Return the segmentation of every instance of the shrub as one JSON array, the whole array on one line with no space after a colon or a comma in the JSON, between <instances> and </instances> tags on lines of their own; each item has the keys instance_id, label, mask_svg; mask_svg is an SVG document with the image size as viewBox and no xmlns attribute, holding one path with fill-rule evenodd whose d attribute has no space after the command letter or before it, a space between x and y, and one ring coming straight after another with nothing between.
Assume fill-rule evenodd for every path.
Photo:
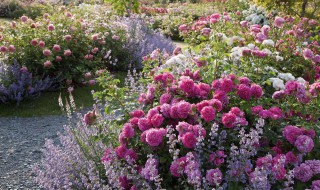
<instances>
[{"instance_id":1,"label":"shrub","mask_svg":"<svg viewBox=\"0 0 320 190\"><path fill-rule=\"evenodd\" d=\"M86 72L94 70L109 68L121 68L120 64L114 66L117 55L125 52L122 50L124 33L116 28L112 28L107 25L107 18L100 17L81 19L77 16L67 11L62 11L52 15L44 14L44 18L39 18L34 21L23 15L20 21L9 24L1 36L2 39L1 44L4 49L9 49L9 51L1 51L11 62L14 58L23 65L27 67L36 77L45 75L54 76L60 75L66 79L71 79L77 83L81 83ZM114 55L116 56L112 59L110 58ZM8 47L12 47L11 51Z\"/></svg>"},{"instance_id":2,"label":"shrub","mask_svg":"<svg viewBox=\"0 0 320 190\"><path fill-rule=\"evenodd\" d=\"M8 65L3 62L0 62L0 104L12 102L16 102L19 105L20 102L25 99L31 99L40 96L41 92L48 90L53 90L57 88L56 84L59 80L48 77L38 80L33 77L32 73L29 72L27 67L22 67L16 62L12 65Z\"/></svg>"},{"instance_id":3,"label":"shrub","mask_svg":"<svg viewBox=\"0 0 320 190\"><path fill-rule=\"evenodd\" d=\"M143 105L142 109L133 110L125 119L119 138L119 146L111 150L107 148L102 160L105 165L107 179L113 188L162 189L185 189L216 188L231 189L238 188L269 189L274 187L283 188L308 188L313 180L317 180L318 170L313 170L306 176L301 175L306 167L315 167L320 161L315 159L320 155L317 151L319 147L318 138L319 130L316 126L319 121L319 116L312 107L319 102L318 82L309 86L305 83L291 80L287 83L282 96L275 96L263 95L263 88L246 77L238 77L232 74L210 81L204 80L198 71L187 70L178 76L167 72L168 68L160 69L153 76L147 92L140 95L139 102ZM169 68L175 70L175 65ZM302 115L297 117L297 112ZM314 95L309 96L309 92Z\"/></svg>"},{"instance_id":4,"label":"shrub","mask_svg":"<svg viewBox=\"0 0 320 190\"><path fill-rule=\"evenodd\" d=\"M101 143L95 141L93 137L98 133L109 130L103 126L92 126L88 128L83 121L80 113L71 116L75 109L74 101L72 95L70 95L70 104L66 102L65 110L69 118L69 123L63 128L65 129L64 133L59 134L60 145L56 145L52 140L45 140L44 157L42 158L41 165L33 165L33 171L36 175L35 181L42 187L46 189L106 189L108 186L105 181L103 165L99 162L103 154L102 150L106 147ZM62 100L59 99L61 107L63 105Z\"/></svg>"},{"instance_id":5,"label":"shrub","mask_svg":"<svg viewBox=\"0 0 320 190\"><path fill-rule=\"evenodd\" d=\"M139 18L130 17L132 18L123 18L120 22L126 26L127 30L128 38L127 36L127 41L124 47L128 50L129 54L128 61L133 67L133 68L142 69L142 65L143 57L151 53L156 49L162 52L163 51L170 53L174 50L174 46L171 40L167 38L162 34L151 29L147 27L146 23Z\"/></svg>"},{"instance_id":6,"label":"shrub","mask_svg":"<svg viewBox=\"0 0 320 190\"><path fill-rule=\"evenodd\" d=\"M18 2L20 1L13 0L15 1L8 0L6 0L0 3L0 17L7 18L11 18L13 12L23 11L23 7L21 3Z\"/></svg>"}]
</instances>

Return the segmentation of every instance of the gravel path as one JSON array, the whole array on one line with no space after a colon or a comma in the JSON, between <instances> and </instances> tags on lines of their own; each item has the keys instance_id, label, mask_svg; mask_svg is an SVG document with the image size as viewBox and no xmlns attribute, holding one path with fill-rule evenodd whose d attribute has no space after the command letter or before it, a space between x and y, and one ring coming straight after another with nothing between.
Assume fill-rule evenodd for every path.
<instances>
[{"instance_id":1,"label":"gravel path","mask_svg":"<svg viewBox=\"0 0 320 190\"><path fill-rule=\"evenodd\" d=\"M39 163L42 155L41 149L43 146L46 138L58 140L57 132L63 130L63 126L67 121L66 117L62 116L48 116L46 117L18 118L11 117L7 118L0 117L0 190L19 189L40 189L37 185L33 183L31 172L31 166L35 163Z\"/></svg>"}]
</instances>

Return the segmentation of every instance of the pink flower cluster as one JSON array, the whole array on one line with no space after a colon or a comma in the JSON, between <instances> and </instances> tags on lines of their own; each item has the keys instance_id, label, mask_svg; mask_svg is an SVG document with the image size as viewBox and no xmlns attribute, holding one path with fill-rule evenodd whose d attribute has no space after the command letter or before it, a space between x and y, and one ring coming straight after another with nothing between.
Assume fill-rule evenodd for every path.
<instances>
[{"instance_id":1,"label":"pink flower cluster","mask_svg":"<svg viewBox=\"0 0 320 190\"><path fill-rule=\"evenodd\" d=\"M242 111L237 107L232 107L229 112L222 115L222 119L221 119L224 126L228 128L233 128L238 125L240 125L244 126L248 125L248 121L245 119L245 115L243 111Z\"/></svg>"},{"instance_id":2,"label":"pink flower cluster","mask_svg":"<svg viewBox=\"0 0 320 190\"><path fill-rule=\"evenodd\" d=\"M307 182L314 176L320 174L320 160L306 160L305 163L300 164L299 166L294 169L294 174L295 178L303 182Z\"/></svg>"},{"instance_id":3,"label":"pink flower cluster","mask_svg":"<svg viewBox=\"0 0 320 190\"><path fill-rule=\"evenodd\" d=\"M227 156L223 150L219 150L215 152L211 154L210 154L209 158L210 162L212 162L214 165L219 166L223 163L224 163L224 160Z\"/></svg>"},{"instance_id":4,"label":"pink flower cluster","mask_svg":"<svg viewBox=\"0 0 320 190\"><path fill-rule=\"evenodd\" d=\"M271 119L276 120L280 119L284 117L284 115L282 111L279 107L273 107L269 109L263 109L263 107L261 106L254 106L256 107L252 107L251 110L254 115L259 115L261 118L266 119L270 118Z\"/></svg>"},{"instance_id":5,"label":"pink flower cluster","mask_svg":"<svg viewBox=\"0 0 320 190\"><path fill-rule=\"evenodd\" d=\"M0 46L0 52L5 53L11 52L10 53L16 52L14 51L16 50L14 45L9 45L8 47L4 46Z\"/></svg>"},{"instance_id":6,"label":"pink flower cluster","mask_svg":"<svg viewBox=\"0 0 320 190\"><path fill-rule=\"evenodd\" d=\"M176 125L176 129L179 133L178 139L179 139L186 148L190 148L190 149L194 148L197 142L197 137L201 134L204 138L206 135L206 130L202 128L198 125L192 125L188 123L184 122L179 122L177 126Z\"/></svg>"},{"instance_id":7,"label":"pink flower cluster","mask_svg":"<svg viewBox=\"0 0 320 190\"><path fill-rule=\"evenodd\" d=\"M318 85L318 83L317 82L311 85L310 84L310 89L308 93L307 89L307 85L303 83L296 81L289 80L291 81L287 81L285 85L285 89L283 90L278 91L274 92L273 96L271 97L274 99L280 99L284 98L288 96L295 96L299 102L304 103L304 104L309 103L312 97L311 96L317 97L318 91L316 90Z\"/></svg>"},{"instance_id":8,"label":"pink flower cluster","mask_svg":"<svg viewBox=\"0 0 320 190\"><path fill-rule=\"evenodd\" d=\"M295 126L289 125L284 128L282 132L283 135L286 140L293 145L302 153L306 153L310 152L313 148L314 147L314 143L312 139L313 138L315 137L315 132L313 129L307 130L303 128L299 128Z\"/></svg>"}]
</instances>

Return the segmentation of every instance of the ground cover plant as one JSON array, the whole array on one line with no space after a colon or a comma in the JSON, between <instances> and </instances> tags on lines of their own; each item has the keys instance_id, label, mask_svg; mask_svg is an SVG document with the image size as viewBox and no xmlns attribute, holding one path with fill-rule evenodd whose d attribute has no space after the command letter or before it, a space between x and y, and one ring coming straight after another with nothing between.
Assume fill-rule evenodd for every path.
<instances>
[{"instance_id":1,"label":"ground cover plant","mask_svg":"<svg viewBox=\"0 0 320 190\"><path fill-rule=\"evenodd\" d=\"M72 111L76 109L72 94L69 102L59 101L71 121L65 128L65 133L60 135L60 146L49 140L46 143L42 163L34 167L36 182L46 189L231 189L320 189L320 153L319 128L320 58L316 30L319 21L305 18L297 18L281 13L270 12L258 6L235 0L227 3L224 8L199 18L189 20L179 26L180 35L191 45L184 50L178 47L170 51L155 48L149 55L143 56L142 73L134 69L128 72L124 87L119 87L119 80L114 78L107 70L101 70L96 81L103 89L94 95L96 103L93 109L84 115L78 114L74 121ZM146 23L139 20L131 25L125 18L118 18L116 24L119 30L126 33L126 26L137 26L139 32L147 30ZM168 14L156 10L144 10L148 14ZM128 51L132 59L136 53ZM130 49L135 45L124 43ZM133 39L130 44L136 44L138 40ZM224 2L218 2L214 2L223 7ZM136 49L143 49L144 45Z\"/></svg>"}]
</instances>

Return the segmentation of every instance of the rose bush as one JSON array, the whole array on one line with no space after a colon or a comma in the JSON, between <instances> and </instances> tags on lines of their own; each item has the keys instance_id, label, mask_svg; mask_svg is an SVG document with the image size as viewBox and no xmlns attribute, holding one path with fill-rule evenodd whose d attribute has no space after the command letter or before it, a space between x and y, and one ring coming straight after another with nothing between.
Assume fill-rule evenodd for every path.
<instances>
[{"instance_id":1,"label":"rose bush","mask_svg":"<svg viewBox=\"0 0 320 190\"><path fill-rule=\"evenodd\" d=\"M227 8L231 10L223 14L211 14L207 17L201 18L192 25L184 25L179 28L186 39L199 45L184 51L178 47L172 53L157 49L143 58L143 73L129 72L125 88L118 88L118 82L107 72L102 73L98 81L105 89L95 94L98 106L105 111L100 115L93 111L88 112L81 120L79 130L84 130L83 125L98 132L89 135L88 139L104 143L106 147L100 161L93 159L97 167L92 167L102 180L94 178L92 185L117 189L269 189L319 189L320 165L319 121L320 87L318 62L319 46L315 41L310 42L307 30L300 32L307 27L313 28L314 21L303 19L294 20L290 17L271 16L267 19L271 26L252 24L247 21L242 22L245 18L241 10L235 10L235 6ZM60 172L59 168L51 167L38 172L38 178L46 175L46 181L38 180L42 186L55 184L59 181L66 181L64 176L50 181L50 175L56 170ZM69 170L71 181L79 181L73 170ZM73 163L64 158L64 165L74 164L78 166L80 162ZM47 154L45 159L62 157ZM49 146L46 151L50 153L54 148ZM81 187L87 185L87 180L83 180ZM68 148L61 149L67 156ZM85 146L84 152L92 149ZM64 187L58 185L54 188Z\"/></svg>"}]
</instances>

